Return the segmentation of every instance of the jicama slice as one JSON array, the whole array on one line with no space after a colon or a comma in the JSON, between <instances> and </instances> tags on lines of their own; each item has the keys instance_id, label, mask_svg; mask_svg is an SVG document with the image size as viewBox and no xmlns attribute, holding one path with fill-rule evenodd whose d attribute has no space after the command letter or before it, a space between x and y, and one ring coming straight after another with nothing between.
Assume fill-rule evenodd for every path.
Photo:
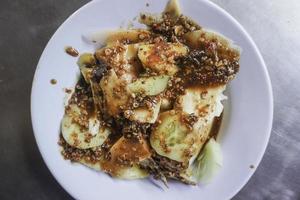
<instances>
[{"instance_id":1,"label":"jicama slice","mask_svg":"<svg viewBox=\"0 0 300 200\"><path fill-rule=\"evenodd\" d=\"M174 43L158 42L160 43L150 44L140 45L139 48L138 52L138 56L142 63L144 67L160 74L174 75L179 69L178 68L175 64L175 59L178 57L186 55L188 51L187 47L180 43Z\"/></svg>"}]
</instances>

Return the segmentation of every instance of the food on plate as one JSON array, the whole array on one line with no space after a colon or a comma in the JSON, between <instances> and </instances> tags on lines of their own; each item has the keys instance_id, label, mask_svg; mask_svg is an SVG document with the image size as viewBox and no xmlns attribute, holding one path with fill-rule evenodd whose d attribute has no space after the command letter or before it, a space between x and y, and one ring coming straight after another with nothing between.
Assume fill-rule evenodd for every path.
<instances>
[{"instance_id":1,"label":"food on plate","mask_svg":"<svg viewBox=\"0 0 300 200\"><path fill-rule=\"evenodd\" d=\"M226 89L226 85L235 77L239 69L240 49L229 40L216 32L206 30L189 18L183 15L176 0L170 0L162 14L141 13L139 21L148 28L110 31L90 37L91 41L103 45L93 53L84 53L80 55L77 61L81 74L65 109L61 127L60 144L64 158L82 164L99 171L103 171L116 178L129 179L145 178L150 176L163 181L166 185L168 179L175 179L187 184L209 183L222 165L222 157L221 148L215 139L222 121L223 106L222 101L228 98L223 94Z\"/></svg>"}]
</instances>

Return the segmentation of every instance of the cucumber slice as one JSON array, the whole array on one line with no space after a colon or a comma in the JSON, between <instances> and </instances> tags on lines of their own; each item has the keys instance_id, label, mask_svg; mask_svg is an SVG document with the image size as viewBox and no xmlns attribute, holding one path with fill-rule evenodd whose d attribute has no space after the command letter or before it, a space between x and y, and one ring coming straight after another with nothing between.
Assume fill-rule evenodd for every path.
<instances>
[{"instance_id":1,"label":"cucumber slice","mask_svg":"<svg viewBox=\"0 0 300 200\"><path fill-rule=\"evenodd\" d=\"M150 136L150 143L152 147L157 153L161 155L180 162L189 162L189 160L193 155L197 153L200 142L200 138L198 133L190 131L181 120L182 113L176 113L173 109L172 111L168 111L161 114L158 119L159 122L157 126L153 131Z\"/></svg>"},{"instance_id":2,"label":"cucumber slice","mask_svg":"<svg viewBox=\"0 0 300 200\"><path fill-rule=\"evenodd\" d=\"M133 110L133 114L131 115L129 119L133 121L138 121L140 123L155 123L156 120L158 116L160 109L161 101L160 101L151 108L150 109L142 107L143 108L138 108Z\"/></svg>"},{"instance_id":3,"label":"cucumber slice","mask_svg":"<svg viewBox=\"0 0 300 200\"><path fill-rule=\"evenodd\" d=\"M200 182L205 184L210 183L213 178L217 173L219 171L223 164L223 159L220 145L212 138L211 138L205 146L203 150L197 159L196 162L195 166L193 170L193 176L196 177L197 181L201 181Z\"/></svg>"},{"instance_id":4,"label":"cucumber slice","mask_svg":"<svg viewBox=\"0 0 300 200\"><path fill-rule=\"evenodd\" d=\"M165 75L159 75L161 76L156 76L141 78L137 79L136 81L128 85L129 90L133 93L142 93L148 96L151 96L156 95L164 91L167 87L168 82L170 78L169 76Z\"/></svg>"},{"instance_id":5,"label":"cucumber slice","mask_svg":"<svg viewBox=\"0 0 300 200\"><path fill-rule=\"evenodd\" d=\"M70 111L64 115L62 122L61 128L63 137L68 144L74 147L81 149L86 149L102 145L103 143L111 132L108 128L102 127L100 127L100 123L98 119L95 118L97 117L90 117L88 120L88 129L78 124L75 119L80 117L81 113L80 108L76 105L71 105L70 107Z\"/></svg>"}]
</instances>

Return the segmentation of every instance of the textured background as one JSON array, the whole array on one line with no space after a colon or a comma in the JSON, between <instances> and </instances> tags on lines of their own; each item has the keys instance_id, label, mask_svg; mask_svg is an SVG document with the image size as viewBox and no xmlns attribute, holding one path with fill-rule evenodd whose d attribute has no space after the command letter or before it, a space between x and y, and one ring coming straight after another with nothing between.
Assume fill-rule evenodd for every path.
<instances>
[{"instance_id":1,"label":"textured background","mask_svg":"<svg viewBox=\"0 0 300 200\"><path fill-rule=\"evenodd\" d=\"M30 89L35 68L42 51L50 37L62 22L72 13L88 1L84 0L70 0L66 1L56 0L0 0L0 142L0 199L30 199L34 200L67 199L72 199L56 182L44 164L36 145L32 131L30 116ZM272 82L275 102L273 128L270 142L261 164L247 185L235 196L234 200L262 199L281 200L300 200L300 109L300 0L294 0L253 0L249 1L239 0L212 0L233 15L246 29L251 35L261 51L268 67Z\"/></svg>"}]
</instances>

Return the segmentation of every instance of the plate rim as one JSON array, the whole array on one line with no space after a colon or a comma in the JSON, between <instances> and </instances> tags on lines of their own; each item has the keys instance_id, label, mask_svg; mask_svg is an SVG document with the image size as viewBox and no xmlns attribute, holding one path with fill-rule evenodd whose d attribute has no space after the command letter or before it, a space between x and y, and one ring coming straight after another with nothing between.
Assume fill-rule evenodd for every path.
<instances>
[{"instance_id":1,"label":"plate rim","mask_svg":"<svg viewBox=\"0 0 300 200\"><path fill-rule=\"evenodd\" d=\"M233 198L237 193L241 191L256 171L261 162L263 157L265 154L270 138L272 129L274 108L274 100L272 87L271 80L269 75L268 70L262 55L254 41L250 35L242 25L231 15L224 9L215 3L208 0L195 0L197 1L206 4L211 7L212 7L220 12L224 15L238 27L245 36L250 43L254 50L262 67L264 73L263 74L266 84L267 91L269 116L268 121L266 133L266 139L263 144L263 149L257 157L257 160L255 169L245 177L243 183L234 188L228 198L229 199ZM36 125L35 115L33 109L34 106L33 99L35 99L36 93L35 85L40 64L45 52L46 52L49 47L49 44L52 40L61 30L65 24L70 22L74 17L84 9L93 5L96 2L103 1L105 0L94 0L87 3L80 7L75 11L68 17L59 26L50 38L44 48L42 52L35 70L33 78L30 99L30 106L31 122L35 139L38 149L45 164L51 173L51 174L63 189L71 196L76 199L77 195L65 184L61 178L57 176L52 167L48 164L45 153L42 149L41 145L37 136L38 135Z\"/></svg>"}]
</instances>

